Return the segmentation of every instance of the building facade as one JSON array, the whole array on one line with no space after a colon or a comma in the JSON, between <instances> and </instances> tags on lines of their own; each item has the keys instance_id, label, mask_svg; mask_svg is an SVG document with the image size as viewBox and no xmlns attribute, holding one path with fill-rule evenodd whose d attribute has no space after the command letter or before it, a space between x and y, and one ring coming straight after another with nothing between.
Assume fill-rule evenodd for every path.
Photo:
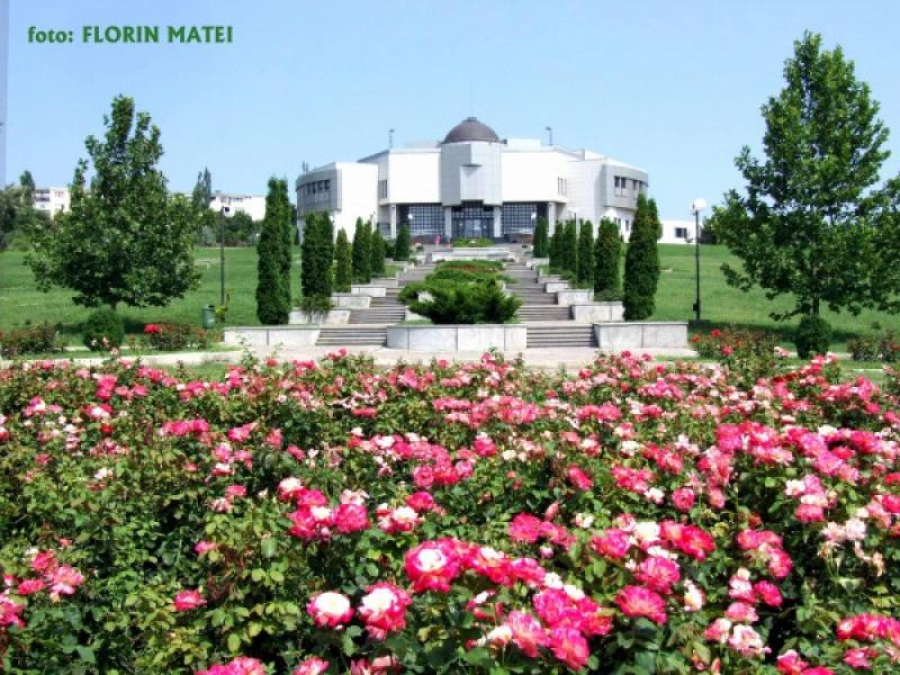
<instances>
[{"instance_id":1,"label":"building facade","mask_svg":"<svg viewBox=\"0 0 900 675\"><path fill-rule=\"evenodd\" d=\"M58 213L70 211L71 198L69 189L65 187L35 187L33 194L33 205L35 209L45 212L51 217L55 216Z\"/></svg>"},{"instance_id":2,"label":"building facade","mask_svg":"<svg viewBox=\"0 0 900 675\"><path fill-rule=\"evenodd\" d=\"M355 162L333 162L302 174L296 180L298 222L301 238L304 218L309 213L328 211L337 227L352 235L357 218L375 222L386 237L394 238L400 224L408 224L412 237L421 240L485 237L501 241L532 234L537 217L547 218L553 228L557 222L574 218L596 222L605 217L616 221L624 238L628 239L639 193L647 190L648 178L646 171L588 150L570 150L535 139L500 138L491 128L471 116L452 129L442 141L413 144L401 149L390 148Z\"/></svg>"},{"instance_id":3,"label":"building facade","mask_svg":"<svg viewBox=\"0 0 900 675\"><path fill-rule=\"evenodd\" d=\"M231 218L235 213L242 212L247 214L255 221L261 221L265 215L265 196L261 195L248 195L225 193L215 191L209 207L217 213L222 212L223 207L225 207L225 215Z\"/></svg>"}]
</instances>

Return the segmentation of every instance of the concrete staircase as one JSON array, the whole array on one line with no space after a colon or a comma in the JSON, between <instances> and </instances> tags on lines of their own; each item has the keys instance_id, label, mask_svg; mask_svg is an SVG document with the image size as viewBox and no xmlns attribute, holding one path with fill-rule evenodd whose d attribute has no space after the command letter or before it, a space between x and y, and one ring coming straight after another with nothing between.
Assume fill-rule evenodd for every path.
<instances>
[{"instance_id":1,"label":"concrete staircase","mask_svg":"<svg viewBox=\"0 0 900 675\"><path fill-rule=\"evenodd\" d=\"M519 319L522 323L527 323L557 321L571 321L571 312L569 307L543 304L537 305L522 305L519 309L517 314Z\"/></svg>"},{"instance_id":2,"label":"concrete staircase","mask_svg":"<svg viewBox=\"0 0 900 675\"><path fill-rule=\"evenodd\" d=\"M585 347L589 348L598 346L593 326L589 324L582 324L573 323L569 325L547 324L532 324L527 326L527 348L558 348Z\"/></svg>"},{"instance_id":3,"label":"concrete staircase","mask_svg":"<svg viewBox=\"0 0 900 675\"><path fill-rule=\"evenodd\" d=\"M335 327L323 326L320 331L316 346L386 346L387 332L385 326L373 326Z\"/></svg>"}]
</instances>

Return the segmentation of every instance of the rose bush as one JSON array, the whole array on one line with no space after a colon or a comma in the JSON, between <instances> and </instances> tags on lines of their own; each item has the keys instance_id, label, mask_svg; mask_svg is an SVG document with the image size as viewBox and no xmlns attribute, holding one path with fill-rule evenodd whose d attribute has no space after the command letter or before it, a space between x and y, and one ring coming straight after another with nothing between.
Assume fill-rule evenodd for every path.
<instances>
[{"instance_id":1,"label":"rose bush","mask_svg":"<svg viewBox=\"0 0 900 675\"><path fill-rule=\"evenodd\" d=\"M189 380L122 360L91 369L51 361L0 370L0 650L3 672L272 674L481 672L488 673L807 673L891 672L900 666L898 539L900 535L900 418L897 399L868 380L841 381L837 363L825 357L748 383L746 373L696 364L659 365L634 355L604 356L573 376L535 372L489 354L473 365L432 364L379 370L366 360L337 352L321 363L244 363L218 381Z\"/></svg>"}]
</instances>

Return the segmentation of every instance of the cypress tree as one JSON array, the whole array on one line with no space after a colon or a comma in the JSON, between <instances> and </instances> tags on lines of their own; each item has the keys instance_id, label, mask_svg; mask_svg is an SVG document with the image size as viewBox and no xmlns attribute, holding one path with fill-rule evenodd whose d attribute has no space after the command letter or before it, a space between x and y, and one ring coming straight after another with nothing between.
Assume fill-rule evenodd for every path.
<instances>
[{"instance_id":1,"label":"cypress tree","mask_svg":"<svg viewBox=\"0 0 900 675\"><path fill-rule=\"evenodd\" d=\"M262 324L273 325L288 323L291 305L289 269L290 260L288 251L288 271L285 275L285 251L284 222L285 216L282 199L280 192L283 182L273 178L269 182L269 190L266 200L266 214L263 220L257 250L258 257L257 274L258 278L256 291L257 317ZM286 181L283 187L286 191Z\"/></svg>"},{"instance_id":2,"label":"cypress tree","mask_svg":"<svg viewBox=\"0 0 900 675\"><path fill-rule=\"evenodd\" d=\"M575 219L566 222L563 244L563 269L574 277L577 277L578 243L578 239L577 224Z\"/></svg>"},{"instance_id":3,"label":"cypress tree","mask_svg":"<svg viewBox=\"0 0 900 675\"><path fill-rule=\"evenodd\" d=\"M358 283L368 283L370 280L370 247L369 234L366 226L363 222L361 218L357 218L352 247L353 279Z\"/></svg>"},{"instance_id":4,"label":"cypress tree","mask_svg":"<svg viewBox=\"0 0 900 675\"><path fill-rule=\"evenodd\" d=\"M350 243L347 237L345 230L341 229L338 233L335 248L335 263L334 280L335 292L350 292L352 280L352 255Z\"/></svg>"},{"instance_id":5,"label":"cypress tree","mask_svg":"<svg viewBox=\"0 0 900 675\"><path fill-rule=\"evenodd\" d=\"M593 248L594 243L593 236L593 228L592 224L588 219L581 223L579 234L578 246L577 273L577 283L579 287L590 288L593 284L594 269Z\"/></svg>"},{"instance_id":6,"label":"cypress tree","mask_svg":"<svg viewBox=\"0 0 900 675\"><path fill-rule=\"evenodd\" d=\"M371 241L371 252L370 269L372 277L379 277L384 275L385 271L386 243L380 231L376 226L373 230Z\"/></svg>"},{"instance_id":7,"label":"cypress tree","mask_svg":"<svg viewBox=\"0 0 900 675\"><path fill-rule=\"evenodd\" d=\"M394 260L401 261L408 261L410 258L410 250L411 246L410 241L410 232L408 224L404 223L400 225L397 235L395 243Z\"/></svg>"},{"instance_id":8,"label":"cypress tree","mask_svg":"<svg viewBox=\"0 0 900 675\"><path fill-rule=\"evenodd\" d=\"M533 256L537 258L544 258L549 256L549 243L548 224L547 219L540 217L536 220L533 242Z\"/></svg>"},{"instance_id":9,"label":"cypress tree","mask_svg":"<svg viewBox=\"0 0 900 675\"><path fill-rule=\"evenodd\" d=\"M600 223L594 251L594 289L595 293L604 295L606 299L611 299L620 293L619 270L622 243L618 227L614 221L604 218Z\"/></svg>"},{"instance_id":10,"label":"cypress tree","mask_svg":"<svg viewBox=\"0 0 900 675\"><path fill-rule=\"evenodd\" d=\"M333 274L332 270L333 248L333 224L328 213L308 214L305 218L304 238L301 249L302 265L302 284L304 299L313 298L329 298L332 291Z\"/></svg>"},{"instance_id":11,"label":"cypress tree","mask_svg":"<svg viewBox=\"0 0 900 675\"><path fill-rule=\"evenodd\" d=\"M549 240L548 247L549 266L552 273L557 273L561 271L562 267L562 247L563 231L564 227L562 223L557 223L553 233Z\"/></svg>"},{"instance_id":12,"label":"cypress tree","mask_svg":"<svg viewBox=\"0 0 900 675\"><path fill-rule=\"evenodd\" d=\"M280 260L282 280L282 291L284 295L283 301L289 309L294 305L291 291L291 269L293 258L293 244L296 233L296 229L292 219L292 211L288 188L287 179L278 179L275 186L278 206L277 218L281 226L281 239L279 243Z\"/></svg>"},{"instance_id":13,"label":"cypress tree","mask_svg":"<svg viewBox=\"0 0 900 675\"><path fill-rule=\"evenodd\" d=\"M655 297L660 271L657 244L658 217L654 218L655 204L643 195L639 195L637 209L626 254L624 280L624 318L629 321L644 320L651 316L655 308Z\"/></svg>"}]
</instances>

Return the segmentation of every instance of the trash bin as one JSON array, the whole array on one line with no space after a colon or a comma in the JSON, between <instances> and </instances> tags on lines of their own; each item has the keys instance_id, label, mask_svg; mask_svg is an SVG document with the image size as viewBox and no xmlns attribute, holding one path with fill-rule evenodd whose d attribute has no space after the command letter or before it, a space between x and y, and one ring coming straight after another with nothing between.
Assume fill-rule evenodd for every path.
<instances>
[{"instance_id":1,"label":"trash bin","mask_svg":"<svg viewBox=\"0 0 900 675\"><path fill-rule=\"evenodd\" d=\"M216 323L216 313L214 305L206 305L202 308L201 321L202 327L205 329L209 329L214 327Z\"/></svg>"}]
</instances>

